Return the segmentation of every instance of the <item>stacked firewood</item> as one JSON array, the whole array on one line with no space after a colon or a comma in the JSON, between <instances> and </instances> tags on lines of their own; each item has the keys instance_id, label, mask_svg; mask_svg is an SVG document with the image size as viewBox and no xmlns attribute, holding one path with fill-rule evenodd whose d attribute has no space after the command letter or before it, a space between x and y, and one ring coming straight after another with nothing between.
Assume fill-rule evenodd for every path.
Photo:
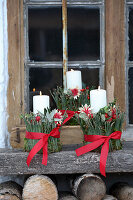
<instances>
[{"instance_id":1,"label":"stacked firewood","mask_svg":"<svg viewBox=\"0 0 133 200\"><path fill-rule=\"evenodd\" d=\"M70 178L68 179L72 192L71 194L67 193L68 192L58 194L58 189L57 191L56 183L47 176L43 175L34 175L29 177L26 181L23 188L21 186L14 182L10 181L5 183L1 183L0 186L0 200L54 200L133 200L133 187L132 187L125 183L119 183L115 184L111 187L110 192L111 195L107 195L106 192L106 188L105 184L102 179L98 176L93 174L85 174L79 176L75 178Z\"/></svg>"}]
</instances>

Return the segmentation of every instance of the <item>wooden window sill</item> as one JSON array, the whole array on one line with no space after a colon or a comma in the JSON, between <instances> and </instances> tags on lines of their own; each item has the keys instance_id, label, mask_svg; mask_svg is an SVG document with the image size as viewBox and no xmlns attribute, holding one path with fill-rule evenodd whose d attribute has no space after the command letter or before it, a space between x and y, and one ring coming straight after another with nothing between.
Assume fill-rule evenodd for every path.
<instances>
[{"instance_id":1,"label":"wooden window sill","mask_svg":"<svg viewBox=\"0 0 133 200\"><path fill-rule=\"evenodd\" d=\"M99 153L90 152L79 157L77 157L75 152L73 148L69 148L69 151L68 149L64 147L63 151L57 153L53 153L48 156L48 162L47 166L45 166L41 164L42 160L42 155L38 154L34 157L29 168L28 167L26 163L26 158L27 160L28 153L21 150L11 149L0 149L0 175L9 175L30 174L62 174L83 173L100 173L99 169L99 165L100 155ZM106 169L106 173L120 173L133 172L133 142L124 142L122 150L116 151L109 153L107 161Z\"/></svg>"}]
</instances>

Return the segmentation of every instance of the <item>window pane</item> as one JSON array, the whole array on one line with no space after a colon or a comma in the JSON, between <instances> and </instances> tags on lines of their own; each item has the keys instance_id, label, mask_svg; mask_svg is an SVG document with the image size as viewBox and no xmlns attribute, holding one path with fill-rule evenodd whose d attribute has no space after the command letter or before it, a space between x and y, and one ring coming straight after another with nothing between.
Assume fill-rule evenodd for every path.
<instances>
[{"instance_id":1,"label":"window pane","mask_svg":"<svg viewBox=\"0 0 133 200\"><path fill-rule=\"evenodd\" d=\"M42 68L38 67L40 68L30 68L29 73L29 93L30 91L29 98L29 110L32 111L33 109L33 95L38 95L40 90L41 92L42 90L42 94L45 94L50 96L50 100L51 100L50 104L53 109L55 106L53 102L53 100L50 94L50 90L54 89L52 88L57 88L57 86L62 86L63 80L63 76L62 69L59 68L55 69L51 68L51 69ZM83 87L90 86L90 87L93 86L98 87L99 83L99 69L90 69L86 68L84 69L74 68L74 70L80 70L82 73L82 77ZM34 87L36 91L34 92L33 93L33 89Z\"/></svg>"},{"instance_id":2,"label":"window pane","mask_svg":"<svg viewBox=\"0 0 133 200\"><path fill-rule=\"evenodd\" d=\"M61 14L61 7L57 6L52 7L34 8L29 8L28 12L29 28L29 54L30 60L39 61L61 61L62 59L62 33Z\"/></svg>"},{"instance_id":3,"label":"window pane","mask_svg":"<svg viewBox=\"0 0 133 200\"><path fill-rule=\"evenodd\" d=\"M93 9L86 6L84 6L70 7L69 5L68 10L68 60L73 61L79 61L90 60L94 61L96 60L100 60L100 12L98 8L97 9Z\"/></svg>"},{"instance_id":4,"label":"window pane","mask_svg":"<svg viewBox=\"0 0 133 200\"><path fill-rule=\"evenodd\" d=\"M51 96L49 91L58 86L62 86L63 79L62 74L62 69L55 69L37 68L31 68L29 72L29 83L30 95L29 103L30 111L34 110L33 109L33 106L32 101L33 95L35 95L39 94L39 91L42 91L42 95L43 94ZM53 103L52 97L50 97L50 106L53 108L55 105ZM33 92L33 88L37 89L36 90L36 92Z\"/></svg>"},{"instance_id":5,"label":"window pane","mask_svg":"<svg viewBox=\"0 0 133 200\"><path fill-rule=\"evenodd\" d=\"M129 88L128 86L129 98L129 124L133 124L133 68L130 68L128 74L129 81L128 84Z\"/></svg>"},{"instance_id":6,"label":"window pane","mask_svg":"<svg viewBox=\"0 0 133 200\"><path fill-rule=\"evenodd\" d=\"M128 41L129 45L129 60L132 61L133 61L133 9L132 7L129 11L129 43Z\"/></svg>"}]
</instances>

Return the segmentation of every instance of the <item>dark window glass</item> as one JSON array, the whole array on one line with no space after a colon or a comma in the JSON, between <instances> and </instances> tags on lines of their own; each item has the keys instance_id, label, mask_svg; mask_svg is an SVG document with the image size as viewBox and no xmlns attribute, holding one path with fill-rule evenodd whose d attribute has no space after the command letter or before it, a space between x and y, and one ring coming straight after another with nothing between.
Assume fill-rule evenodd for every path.
<instances>
[{"instance_id":1,"label":"dark window glass","mask_svg":"<svg viewBox=\"0 0 133 200\"><path fill-rule=\"evenodd\" d=\"M100 58L100 13L99 9L93 9L86 6L82 7L68 7L68 60L73 61L95 60L99 60Z\"/></svg>"},{"instance_id":2,"label":"dark window glass","mask_svg":"<svg viewBox=\"0 0 133 200\"><path fill-rule=\"evenodd\" d=\"M128 84L129 87L128 88L129 96L128 94L129 98L129 124L133 124L133 68L130 68L128 74L129 81Z\"/></svg>"},{"instance_id":3,"label":"dark window glass","mask_svg":"<svg viewBox=\"0 0 133 200\"><path fill-rule=\"evenodd\" d=\"M28 12L29 32L29 54L30 60L39 61L62 61L62 36L61 11L61 7L54 6L54 7L33 8L29 8Z\"/></svg>"},{"instance_id":4,"label":"dark window glass","mask_svg":"<svg viewBox=\"0 0 133 200\"><path fill-rule=\"evenodd\" d=\"M31 112L33 109L32 98L33 100L33 95L38 95L40 90L41 92L42 90L42 94L45 94L50 96L50 100L51 100L50 104L53 109L55 106L53 102L52 98L49 91L58 86L62 86L63 82L63 78L62 69L59 68L55 69L49 68L50 69L42 68L30 68L29 73L29 92L30 90L29 97L29 108ZM93 86L98 87L99 83L99 69L90 69L86 68L84 69L74 68L74 70L80 70L82 73L82 81L83 87L89 86ZM36 91L34 92L33 93L33 89L34 87Z\"/></svg>"},{"instance_id":5,"label":"dark window glass","mask_svg":"<svg viewBox=\"0 0 133 200\"><path fill-rule=\"evenodd\" d=\"M49 95L50 97L50 105L53 109L54 105L54 104L50 94L50 90L57 87L58 86L62 86L63 79L62 74L62 69L56 69L48 68L50 69L42 68L31 68L29 71L29 88L30 92L29 97L29 107L31 112L33 109L32 99L34 95L38 95L41 90L42 92L42 94L45 95ZM33 90L35 87L35 92L33 92Z\"/></svg>"},{"instance_id":6,"label":"dark window glass","mask_svg":"<svg viewBox=\"0 0 133 200\"><path fill-rule=\"evenodd\" d=\"M129 42L128 40L129 46L129 60L132 61L133 61L133 8L129 10Z\"/></svg>"}]
</instances>

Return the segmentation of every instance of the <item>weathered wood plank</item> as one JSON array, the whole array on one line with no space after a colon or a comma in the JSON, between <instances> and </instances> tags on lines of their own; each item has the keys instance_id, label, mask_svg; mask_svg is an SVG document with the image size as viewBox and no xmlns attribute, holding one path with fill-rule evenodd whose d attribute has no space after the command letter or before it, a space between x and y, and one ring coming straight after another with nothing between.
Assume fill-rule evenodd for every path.
<instances>
[{"instance_id":1,"label":"weathered wood plank","mask_svg":"<svg viewBox=\"0 0 133 200\"><path fill-rule=\"evenodd\" d=\"M21 123L19 116L22 111L24 111L24 105L21 103L24 102L24 51L24 43L23 18L23 0L7 0L7 10L8 30L8 67L9 79L8 86L7 99L8 97L7 104L7 108L9 117L8 120L8 131L10 132L12 128Z\"/></svg>"},{"instance_id":2,"label":"weathered wood plank","mask_svg":"<svg viewBox=\"0 0 133 200\"><path fill-rule=\"evenodd\" d=\"M84 136L83 138L83 133L80 127L81 126L63 126L61 130L61 133L60 140L63 145L67 145L80 144L83 142ZM23 125L19 126L18 126L12 129L10 136L10 143L13 149L14 148L20 148L18 149L22 148L23 150L24 144L24 140L26 131L26 127Z\"/></svg>"},{"instance_id":3,"label":"weathered wood plank","mask_svg":"<svg viewBox=\"0 0 133 200\"><path fill-rule=\"evenodd\" d=\"M106 55L106 84L107 94L109 103L111 101L116 97L120 106L123 111L125 111L125 23L124 19L125 15L124 11L125 1L123 0L106 0L105 3L105 28L106 26L105 31Z\"/></svg>"},{"instance_id":4,"label":"weathered wood plank","mask_svg":"<svg viewBox=\"0 0 133 200\"><path fill-rule=\"evenodd\" d=\"M42 160L42 155L37 154L33 159L29 168L26 164L26 161L28 154L27 152L22 152L22 150L10 150L0 149L0 175L26 174L59 174L86 173L99 173L99 166L100 154L91 152L83 155L79 157L77 157L75 151L64 151L56 153L50 154L48 157L48 164L49 165L45 166L41 164ZM133 152L132 148L125 148L122 150L113 152L108 155L106 170L107 173L120 172L133 172ZM129 142L127 146L128 146L132 147L133 143Z\"/></svg>"}]
</instances>

